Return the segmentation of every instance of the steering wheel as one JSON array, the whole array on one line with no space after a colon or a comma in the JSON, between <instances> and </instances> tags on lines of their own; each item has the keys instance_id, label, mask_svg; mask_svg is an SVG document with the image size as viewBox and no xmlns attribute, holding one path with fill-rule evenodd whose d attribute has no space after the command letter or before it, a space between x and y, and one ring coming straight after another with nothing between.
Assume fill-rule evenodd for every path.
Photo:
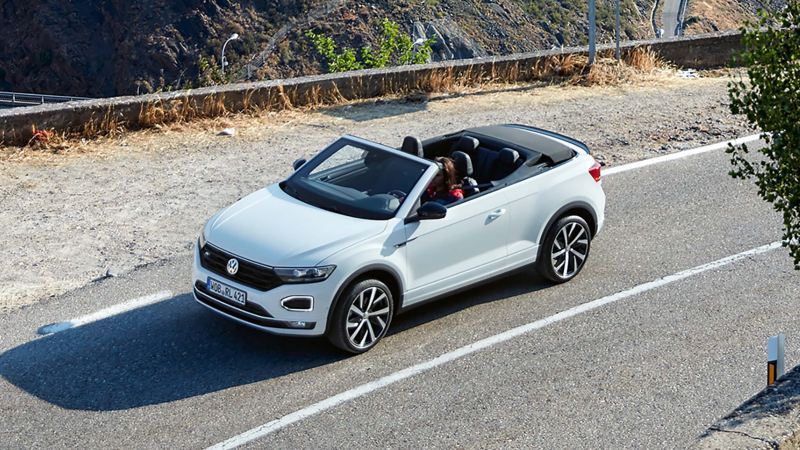
<instances>
[{"instance_id":1,"label":"steering wheel","mask_svg":"<svg viewBox=\"0 0 800 450\"><path fill-rule=\"evenodd\" d=\"M407 195L406 193L400 190L393 190L386 193L395 197L402 202L403 200Z\"/></svg>"}]
</instances>

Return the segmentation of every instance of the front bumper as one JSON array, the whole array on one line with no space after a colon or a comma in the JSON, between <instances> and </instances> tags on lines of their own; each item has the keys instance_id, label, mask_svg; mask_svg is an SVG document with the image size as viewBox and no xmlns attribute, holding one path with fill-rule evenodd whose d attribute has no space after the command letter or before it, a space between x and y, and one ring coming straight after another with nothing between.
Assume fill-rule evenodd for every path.
<instances>
[{"instance_id":1,"label":"front bumper","mask_svg":"<svg viewBox=\"0 0 800 450\"><path fill-rule=\"evenodd\" d=\"M295 284L287 284L265 291L257 290L202 267L198 249L195 243L192 274L193 296L196 301L214 312L227 318L253 328L275 334L294 336L318 336L325 333L329 309L336 292L337 282L334 278L335 272L327 280L317 283ZM206 290L206 281L210 277L247 293L247 305L242 306ZM314 298L312 311L290 311L283 308L280 303L282 299L293 296L309 296Z\"/></svg>"}]
</instances>

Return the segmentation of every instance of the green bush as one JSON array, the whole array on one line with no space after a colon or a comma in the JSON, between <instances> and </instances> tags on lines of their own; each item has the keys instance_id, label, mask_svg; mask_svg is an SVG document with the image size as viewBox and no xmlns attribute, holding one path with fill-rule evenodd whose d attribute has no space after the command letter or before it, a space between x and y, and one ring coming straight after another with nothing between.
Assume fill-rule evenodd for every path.
<instances>
[{"instance_id":1,"label":"green bush","mask_svg":"<svg viewBox=\"0 0 800 450\"><path fill-rule=\"evenodd\" d=\"M200 87L224 84L230 81L229 76L222 73L219 65L214 57L208 58L201 55L198 59L198 71L197 86Z\"/></svg>"},{"instance_id":2,"label":"green bush","mask_svg":"<svg viewBox=\"0 0 800 450\"><path fill-rule=\"evenodd\" d=\"M753 155L747 145L729 146L728 150L734 168L730 173L735 178L754 179L760 196L772 204L777 211L782 213L784 225L784 245L788 247L796 268L800 270L800 32L800 3L796 0L789 0L785 9L773 12L759 11L759 22L742 28L742 41L745 49L740 56L740 61L747 67L748 81L740 79L729 83L730 108L733 113L745 115L750 123L760 129L767 145L756 149L760 156Z\"/></svg>"},{"instance_id":3,"label":"green bush","mask_svg":"<svg viewBox=\"0 0 800 450\"><path fill-rule=\"evenodd\" d=\"M425 41L415 49L411 37L401 32L398 24L388 19L384 19L381 23L381 36L376 49L368 45L361 48L357 51L349 47L343 47L340 51L331 37L310 30L305 32L305 36L310 40L314 48L324 59L329 73L342 72L367 68L380 68L395 65L418 64L427 62L432 53L431 46L435 40L430 39Z\"/></svg>"}]
</instances>

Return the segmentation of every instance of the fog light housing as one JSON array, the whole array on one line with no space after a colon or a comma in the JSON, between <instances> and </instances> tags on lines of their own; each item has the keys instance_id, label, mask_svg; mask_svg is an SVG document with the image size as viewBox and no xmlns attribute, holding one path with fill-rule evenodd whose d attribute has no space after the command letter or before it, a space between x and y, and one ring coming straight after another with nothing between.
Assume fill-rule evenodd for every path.
<instances>
[{"instance_id":1,"label":"fog light housing","mask_svg":"<svg viewBox=\"0 0 800 450\"><path fill-rule=\"evenodd\" d=\"M293 311L308 312L313 310L313 297L309 296L292 296L284 298L280 302L281 306L285 309L289 311Z\"/></svg>"},{"instance_id":2,"label":"fog light housing","mask_svg":"<svg viewBox=\"0 0 800 450\"><path fill-rule=\"evenodd\" d=\"M290 328L305 329L309 328L308 323L304 321L290 321L288 322L287 322Z\"/></svg>"}]
</instances>

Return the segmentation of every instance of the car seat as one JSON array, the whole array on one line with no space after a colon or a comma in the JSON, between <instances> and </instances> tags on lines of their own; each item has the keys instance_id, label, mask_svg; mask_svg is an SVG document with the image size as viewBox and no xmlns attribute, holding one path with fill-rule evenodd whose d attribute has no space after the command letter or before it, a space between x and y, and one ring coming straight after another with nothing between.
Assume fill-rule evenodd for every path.
<instances>
[{"instance_id":1,"label":"car seat","mask_svg":"<svg viewBox=\"0 0 800 450\"><path fill-rule=\"evenodd\" d=\"M464 135L459 138L451 149L451 153L458 151L466 153L470 158L474 158L476 154L476 151L480 144L480 142L476 138L469 136Z\"/></svg>"},{"instance_id":2,"label":"car seat","mask_svg":"<svg viewBox=\"0 0 800 450\"><path fill-rule=\"evenodd\" d=\"M422 144L419 138L412 136L406 136L403 141L401 148L403 152L417 156L424 159L424 149Z\"/></svg>"},{"instance_id":3,"label":"car seat","mask_svg":"<svg viewBox=\"0 0 800 450\"><path fill-rule=\"evenodd\" d=\"M451 155L459 178L461 179L462 188L465 197L479 192L479 188L477 186L477 181L471 177L473 173L473 168L470 156L466 153L462 151L454 151Z\"/></svg>"},{"instance_id":4,"label":"car seat","mask_svg":"<svg viewBox=\"0 0 800 450\"><path fill-rule=\"evenodd\" d=\"M502 179L514 172L524 161L520 157L519 152L509 148L502 148L498 153L497 159L493 163L490 172L490 179L494 181Z\"/></svg>"}]
</instances>

